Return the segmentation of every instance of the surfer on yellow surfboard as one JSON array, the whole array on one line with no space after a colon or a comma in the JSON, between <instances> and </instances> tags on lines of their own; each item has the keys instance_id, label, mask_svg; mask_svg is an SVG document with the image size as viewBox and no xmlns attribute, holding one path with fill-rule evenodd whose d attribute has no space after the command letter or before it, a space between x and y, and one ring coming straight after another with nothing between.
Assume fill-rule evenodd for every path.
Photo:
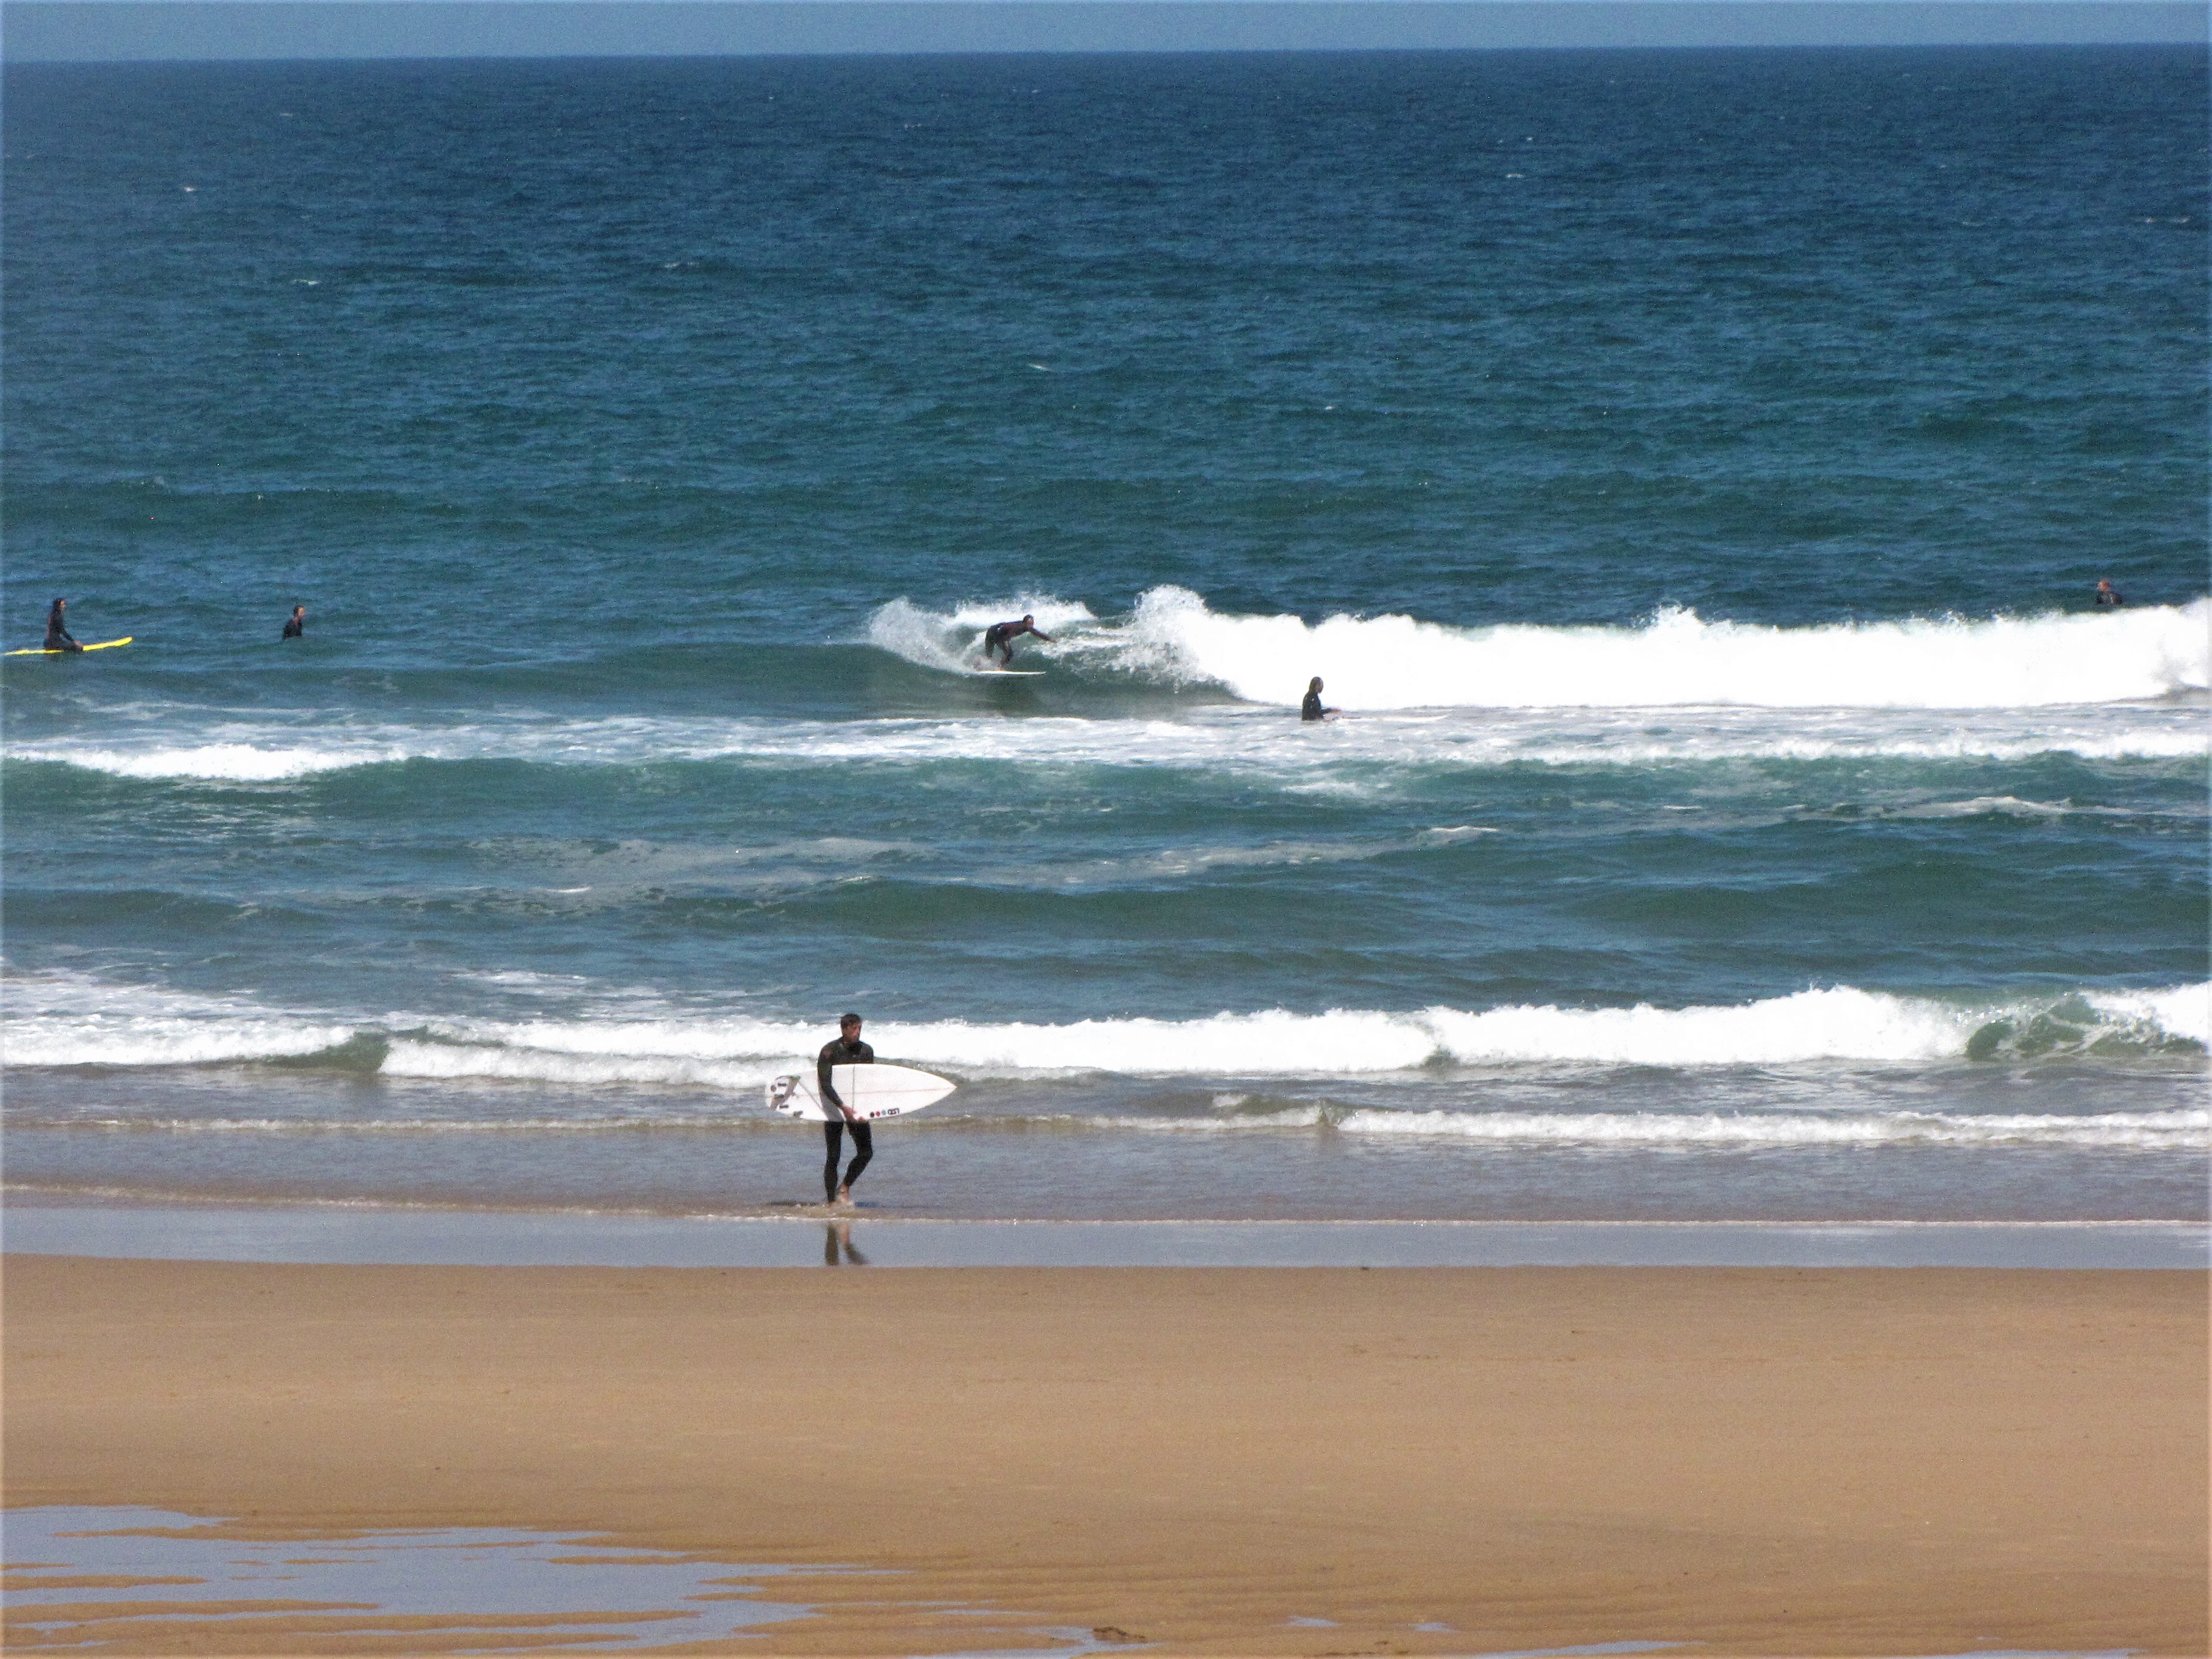
<instances>
[{"instance_id":1,"label":"surfer on yellow surfboard","mask_svg":"<svg viewBox=\"0 0 2212 1659\"><path fill-rule=\"evenodd\" d=\"M51 605L46 621L45 642L42 647L27 648L4 653L9 656L39 654L81 654L88 651L109 648L131 643L133 635L88 646L78 643L67 630L65 623L66 599L56 598Z\"/></svg>"}]
</instances>

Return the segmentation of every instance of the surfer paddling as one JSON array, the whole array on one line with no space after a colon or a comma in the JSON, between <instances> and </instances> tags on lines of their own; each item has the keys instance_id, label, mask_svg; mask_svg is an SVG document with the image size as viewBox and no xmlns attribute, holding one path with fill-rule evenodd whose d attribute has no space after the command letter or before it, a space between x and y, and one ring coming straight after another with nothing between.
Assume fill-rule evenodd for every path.
<instances>
[{"instance_id":1,"label":"surfer paddling","mask_svg":"<svg viewBox=\"0 0 2212 1659\"><path fill-rule=\"evenodd\" d=\"M67 600L58 597L52 601L48 615L43 650L70 653L82 653L84 647L68 633L64 621Z\"/></svg>"},{"instance_id":2,"label":"surfer paddling","mask_svg":"<svg viewBox=\"0 0 2212 1659\"><path fill-rule=\"evenodd\" d=\"M1017 621L1002 622L993 624L985 630L982 644L983 657L987 665L994 652L1000 653L1001 669L1010 666L1013 655L1012 640L1028 634L1049 643L1054 638L1036 627L1033 616L1025 614Z\"/></svg>"},{"instance_id":3,"label":"surfer paddling","mask_svg":"<svg viewBox=\"0 0 2212 1659\"><path fill-rule=\"evenodd\" d=\"M862 1018L856 1012L848 1012L840 1018L840 1036L823 1046L817 1057L817 1086L823 1103L842 1115L830 1117L823 1123L826 1152L823 1176L826 1203L849 1202L851 1188L872 1159L872 1128L856 1115L835 1090L831 1069L837 1065L872 1064L875 1057L872 1047L861 1040ZM843 1133L850 1127L855 1153L840 1182L839 1165Z\"/></svg>"}]
</instances>

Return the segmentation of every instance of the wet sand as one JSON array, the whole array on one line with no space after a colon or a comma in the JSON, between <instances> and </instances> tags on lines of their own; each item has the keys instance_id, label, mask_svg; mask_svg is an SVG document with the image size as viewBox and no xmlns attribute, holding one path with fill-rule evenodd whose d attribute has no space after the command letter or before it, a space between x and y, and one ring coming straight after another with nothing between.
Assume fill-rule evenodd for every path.
<instances>
[{"instance_id":1,"label":"wet sand","mask_svg":"<svg viewBox=\"0 0 2212 1659\"><path fill-rule=\"evenodd\" d=\"M745 1561L894 1568L900 1576L781 1578L773 1597L821 1603L822 1615L719 1644L723 1651L877 1654L1040 1646L1040 1625L1118 1630L1178 1654L1468 1653L1620 1642L1686 1642L1702 1653L1943 1655L1972 1649L2207 1650L2207 1284L2194 1272L1663 1268L773 1270L323 1267L16 1257L6 1262L6 1503L147 1505L232 1518L256 1536L395 1526L524 1525ZM198 1621L140 1623L116 1651L425 1651L485 1645L482 1632L349 1637L302 1613L219 1632Z\"/></svg>"}]
</instances>

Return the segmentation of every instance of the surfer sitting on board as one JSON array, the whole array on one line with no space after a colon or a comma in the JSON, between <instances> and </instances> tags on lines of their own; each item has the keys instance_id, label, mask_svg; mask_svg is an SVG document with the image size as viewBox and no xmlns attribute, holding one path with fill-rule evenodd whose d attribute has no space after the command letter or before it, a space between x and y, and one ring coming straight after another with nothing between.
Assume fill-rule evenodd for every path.
<instances>
[{"instance_id":1,"label":"surfer sitting on board","mask_svg":"<svg viewBox=\"0 0 2212 1659\"><path fill-rule=\"evenodd\" d=\"M1026 614L1018 620L995 623L986 629L982 643L983 655L987 665L994 651L1000 653L1000 668L1009 666L1013 657L1012 640L1025 634L1049 642L1054 638L1035 627L1033 617Z\"/></svg>"},{"instance_id":2,"label":"surfer sitting on board","mask_svg":"<svg viewBox=\"0 0 2212 1659\"><path fill-rule=\"evenodd\" d=\"M290 617L283 625L280 641L304 637L305 605L295 605Z\"/></svg>"},{"instance_id":3,"label":"surfer sitting on board","mask_svg":"<svg viewBox=\"0 0 2212 1659\"><path fill-rule=\"evenodd\" d=\"M872 1127L856 1116L836 1092L832 1079L832 1067L837 1065L869 1064L875 1060L872 1046L860 1040L861 1018L855 1012L848 1012L840 1018L840 1036L823 1046L817 1057L817 1090L823 1103L842 1115L843 1121L830 1117L823 1125L827 1154L823 1174L826 1204L849 1200L851 1187L872 1159ZM853 1134L855 1155L840 1182L838 1170L843 1132L848 1125Z\"/></svg>"},{"instance_id":4,"label":"surfer sitting on board","mask_svg":"<svg viewBox=\"0 0 2212 1659\"><path fill-rule=\"evenodd\" d=\"M81 653L84 648L65 630L64 616L67 602L64 599L57 598L52 604L47 619L44 649L49 652Z\"/></svg>"},{"instance_id":5,"label":"surfer sitting on board","mask_svg":"<svg viewBox=\"0 0 2212 1659\"><path fill-rule=\"evenodd\" d=\"M1321 721L1340 712L1335 709L1323 707L1322 701L1323 682L1321 677L1316 676L1311 679L1301 707L1301 719L1304 721Z\"/></svg>"},{"instance_id":6,"label":"surfer sitting on board","mask_svg":"<svg viewBox=\"0 0 2212 1659\"><path fill-rule=\"evenodd\" d=\"M2125 602L2120 592L2113 586L2109 578L2099 580L2094 596L2094 604L2100 608L2123 608Z\"/></svg>"}]
</instances>

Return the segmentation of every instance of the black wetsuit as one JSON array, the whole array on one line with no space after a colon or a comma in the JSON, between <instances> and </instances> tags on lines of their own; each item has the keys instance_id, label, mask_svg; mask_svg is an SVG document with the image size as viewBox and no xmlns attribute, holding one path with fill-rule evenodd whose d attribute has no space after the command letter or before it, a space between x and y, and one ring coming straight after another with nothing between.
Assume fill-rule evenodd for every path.
<instances>
[{"instance_id":1,"label":"black wetsuit","mask_svg":"<svg viewBox=\"0 0 2212 1659\"><path fill-rule=\"evenodd\" d=\"M1328 713L1334 712L1324 708L1320 692L1310 690L1304 696L1301 709L1301 720L1306 721L1318 721L1323 720Z\"/></svg>"},{"instance_id":2,"label":"black wetsuit","mask_svg":"<svg viewBox=\"0 0 2212 1659\"><path fill-rule=\"evenodd\" d=\"M47 652L81 653L83 648L64 629L63 607L58 604L50 608L44 647Z\"/></svg>"},{"instance_id":3,"label":"black wetsuit","mask_svg":"<svg viewBox=\"0 0 2212 1659\"><path fill-rule=\"evenodd\" d=\"M983 653L987 659L994 651L1001 653L1002 663L1010 663L1012 656L1012 640L1026 634L1048 641L1052 637L1035 627L1032 622L1022 619L993 624L987 629L983 639Z\"/></svg>"},{"instance_id":4,"label":"black wetsuit","mask_svg":"<svg viewBox=\"0 0 2212 1659\"><path fill-rule=\"evenodd\" d=\"M825 1202L835 1202L840 1185L838 1169L843 1132L849 1127L853 1135L855 1154L843 1177L842 1184L848 1188L859 1177L872 1158L871 1126L862 1121L848 1123L840 1116L830 1116L824 1124L826 1158L824 1170ZM817 1055L817 1090L825 1106L834 1113L842 1103L831 1080L831 1068L836 1065L874 1063L873 1048L865 1042L847 1042L841 1037L825 1044Z\"/></svg>"},{"instance_id":5,"label":"black wetsuit","mask_svg":"<svg viewBox=\"0 0 2212 1659\"><path fill-rule=\"evenodd\" d=\"M2095 604L2100 607L2123 607L2124 604L2124 596L2116 589L2100 589L2094 593Z\"/></svg>"},{"instance_id":6,"label":"black wetsuit","mask_svg":"<svg viewBox=\"0 0 2212 1659\"><path fill-rule=\"evenodd\" d=\"M304 617L294 617L287 620L283 626L281 639L304 638Z\"/></svg>"}]
</instances>

